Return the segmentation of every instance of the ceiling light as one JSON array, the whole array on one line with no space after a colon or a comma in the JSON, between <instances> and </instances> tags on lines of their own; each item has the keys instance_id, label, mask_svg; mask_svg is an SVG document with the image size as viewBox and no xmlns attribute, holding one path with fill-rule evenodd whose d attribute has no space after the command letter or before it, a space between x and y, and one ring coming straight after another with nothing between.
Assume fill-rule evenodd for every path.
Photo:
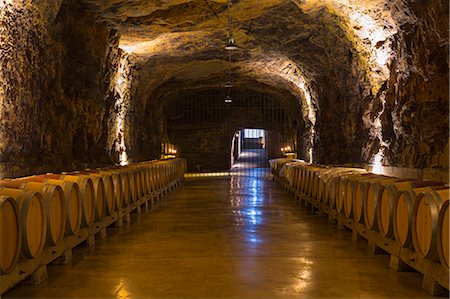
<instances>
[{"instance_id":1,"label":"ceiling light","mask_svg":"<svg viewBox=\"0 0 450 299\"><path fill-rule=\"evenodd\" d=\"M233 38L231 37L229 37L225 48L227 50L237 50L238 48L238 47L235 42Z\"/></svg>"},{"instance_id":2,"label":"ceiling light","mask_svg":"<svg viewBox=\"0 0 450 299\"><path fill-rule=\"evenodd\" d=\"M225 99L225 103L232 103L232 99L230 95L227 95Z\"/></svg>"},{"instance_id":3,"label":"ceiling light","mask_svg":"<svg viewBox=\"0 0 450 299\"><path fill-rule=\"evenodd\" d=\"M224 87L228 88L232 88L233 86L231 82L232 81L227 81L224 86Z\"/></svg>"}]
</instances>

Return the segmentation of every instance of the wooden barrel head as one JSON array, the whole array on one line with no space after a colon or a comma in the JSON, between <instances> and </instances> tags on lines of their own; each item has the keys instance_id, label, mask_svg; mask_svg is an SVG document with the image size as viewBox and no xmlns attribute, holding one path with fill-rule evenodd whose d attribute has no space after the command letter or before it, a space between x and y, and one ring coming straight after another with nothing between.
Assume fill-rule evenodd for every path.
<instances>
[{"instance_id":1,"label":"wooden barrel head","mask_svg":"<svg viewBox=\"0 0 450 299\"><path fill-rule=\"evenodd\" d=\"M64 195L62 189L58 186L52 190L54 190L50 199L44 199L47 209L48 224L49 228L50 238L48 238L48 242L52 245L59 245L63 241L64 237L65 228L66 222L66 215L65 202Z\"/></svg>"},{"instance_id":2,"label":"wooden barrel head","mask_svg":"<svg viewBox=\"0 0 450 299\"><path fill-rule=\"evenodd\" d=\"M363 182L359 182L356 187L355 190L354 203L353 212L354 220L358 223L362 222L363 217L364 203L367 193L367 187Z\"/></svg>"},{"instance_id":3,"label":"wooden barrel head","mask_svg":"<svg viewBox=\"0 0 450 299\"><path fill-rule=\"evenodd\" d=\"M430 204L426 197L422 196L419 200L418 198L419 203L417 205L415 216L415 235L417 242L416 250L420 252L423 256L427 256L430 250L432 241L432 232L433 228L432 217L432 212L430 208Z\"/></svg>"},{"instance_id":4,"label":"wooden barrel head","mask_svg":"<svg viewBox=\"0 0 450 299\"><path fill-rule=\"evenodd\" d=\"M378 218L379 230L382 235L386 237L390 235L391 231L391 226L392 222L391 222L393 210L393 202L392 202L390 197L389 196L389 190L385 187L381 194L380 199L378 213Z\"/></svg>"},{"instance_id":5,"label":"wooden barrel head","mask_svg":"<svg viewBox=\"0 0 450 299\"><path fill-rule=\"evenodd\" d=\"M1 248L0 253L0 274L4 274L12 272L14 269L20 254L21 247L22 233L19 217L19 211L16 203L13 198L6 196L0 196L0 244Z\"/></svg>"},{"instance_id":6,"label":"wooden barrel head","mask_svg":"<svg viewBox=\"0 0 450 299\"><path fill-rule=\"evenodd\" d=\"M450 248L449 247L449 233L450 235L449 227L450 223L449 222L449 200L446 200L442 206L439 214L438 225L438 229L437 248L440 261L442 265L448 268L450 267L449 252Z\"/></svg>"},{"instance_id":7,"label":"wooden barrel head","mask_svg":"<svg viewBox=\"0 0 450 299\"><path fill-rule=\"evenodd\" d=\"M106 195L105 202L105 214L107 215L111 215L114 211L115 202L114 183L112 177L113 176L105 175L104 174L103 178L105 190L105 197Z\"/></svg>"},{"instance_id":8,"label":"wooden barrel head","mask_svg":"<svg viewBox=\"0 0 450 299\"><path fill-rule=\"evenodd\" d=\"M376 228L378 203L379 201L379 195L383 188L381 185L372 182L368 188L368 192L364 206L364 218L366 225L369 229L374 229Z\"/></svg>"},{"instance_id":9,"label":"wooden barrel head","mask_svg":"<svg viewBox=\"0 0 450 299\"><path fill-rule=\"evenodd\" d=\"M124 172L123 171L120 175L121 179L123 196L123 206L128 206L131 200L131 193L130 182L128 174Z\"/></svg>"},{"instance_id":10,"label":"wooden barrel head","mask_svg":"<svg viewBox=\"0 0 450 299\"><path fill-rule=\"evenodd\" d=\"M82 209L82 202L79 188L77 184L67 182L65 185L64 190L66 201L67 220L66 229L67 233L70 235L76 234L79 230L81 225Z\"/></svg>"},{"instance_id":11,"label":"wooden barrel head","mask_svg":"<svg viewBox=\"0 0 450 299\"><path fill-rule=\"evenodd\" d=\"M92 225L95 219L95 193L93 184L91 179L86 179L84 191L84 192L81 193L85 196L82 202L83 210L83 218L82 218L85 226L89 226Z\"/></svg>"},{"instance_id":12,"label":"wooden barrel head","mask_svg":"<svg viewBox=\"0 0 450 299\"><path fill-rule=\"evenodd\" d=\"M394 221L394 231L396 239L400 244L401 246L405 247L409 245L411 236L410 237L411 232L413 205L411 197L407 193L401 192L396 202L394 210L395 210Z\"/></svg>"},{"instance_id":13,"label":"wooden barrel head","mask_svg":"<svg viewBox=\"0 0 450 299\"><path fill-rule=\"evenodd\" d=\"M27 218L25 226L26 240L27 245L24 252L28 257L33 258L38 256L42 251L45 244L47 227L45 210L44 203L42 197L39 193L34 193L30 198L28 205L28 211L26 212ZM26 215L22 214L22 218Z\"/></svg>"}]
</instances>

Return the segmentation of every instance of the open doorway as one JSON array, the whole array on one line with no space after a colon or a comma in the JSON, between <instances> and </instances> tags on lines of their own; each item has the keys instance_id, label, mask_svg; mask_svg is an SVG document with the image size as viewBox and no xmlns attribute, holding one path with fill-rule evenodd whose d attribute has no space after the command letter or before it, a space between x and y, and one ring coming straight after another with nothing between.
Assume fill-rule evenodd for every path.
<instances>
[{"instance_id":1,"label":"open doorway","mask_svg":"<svg viewBox=\"0 0 450 299\"><path fill-rule=\"evenodd\" d=\"M266 130L262 129L245 128L237 131L233 137L231 147L231 172L236 174L247 175L268 175L269 171L267 148L268 135Z\"/></svg>"}]
</instances>

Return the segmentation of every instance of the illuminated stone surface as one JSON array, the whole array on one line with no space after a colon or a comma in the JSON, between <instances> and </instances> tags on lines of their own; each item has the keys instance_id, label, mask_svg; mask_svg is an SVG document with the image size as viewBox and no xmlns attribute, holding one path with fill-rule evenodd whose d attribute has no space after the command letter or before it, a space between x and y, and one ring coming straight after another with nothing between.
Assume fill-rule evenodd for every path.
<instances>
[{"instance_id":1,"label":"illuminated stone surface","mask_svg":"<svg viewBox=\"0 0 450 299\"><path fill-rule=\"evenodd\" d=\"M224 46L227 34L226 0L126 1L114 0L18 1L2 0L0 8L1 25L0 92L0 176L14 176L44 171L74 168L78 165L119 163L125 152L130 162L158 157L160 143L170 140L163 105L188 93L223 90L223 84L227 79L228 57ZM302 118L292 128L302 137L300 152L302 158L319 163L372 163L381 156L381 164L401 167L424 168L431 178L444 178L448 170L448 2L440 0L421 1L353 0L296 1L276 0L269 1L241 0L232 2L234 37L240 48L233 56L234 86L244 92L270 93L284 105L294 101L300 103L296 113ZM129 57L125 69L121 68L122 57ZM119 80L117 73L126 75Z\"/></svg>"}]
</instances>

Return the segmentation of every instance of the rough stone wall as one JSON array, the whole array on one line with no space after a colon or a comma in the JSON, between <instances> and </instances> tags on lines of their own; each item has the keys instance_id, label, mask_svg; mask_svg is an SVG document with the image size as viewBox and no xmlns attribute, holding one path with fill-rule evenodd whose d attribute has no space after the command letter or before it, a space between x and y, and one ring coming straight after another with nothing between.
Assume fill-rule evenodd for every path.
<instances>
[{"instance_id":1,"label":"rough stone wall","mask_svg":"<svg viewBox=\"0 0 450 299\"><path fill-rule=\"evenodd\" d=\"M38 3L27 1L6 3L0 10L0 36L0 49L2 53L0 60L0 177L11 177L47 171L67 170L95 163L111 163L104 149L104 120L108 100L105 96L109 84L105 78L105 61L109 51L110 39L110 30L104 25L97 23L93 14L84 12L73 0L62 3L55 1L46 1Z\"/></svg>"},{"instance_id":2,"label":"rough stone wall","mask_svg":"<svg viewBox=\"0 0 450 299\"><path fill-rule=\"evenodd\" d=\"M449 11L448 2L437 0L423 1L413 4L412 8L418 20L415 25L405 24L402 29L396 37L395 49L399 55L390 66L391 79L383 86L378 95L377 101L386 100L385 112L380 116L384 141L387 145L384 154L383 164L392 166L423 169L423 177L444 181L448 181L449 161L448 143L449 139L449 55L449 34L448 27ZM362 154L362 158L366 161L375 153L378 146L375 142L368 142L368 146ZM406 63L397 58L406 57L407 68L411 70L410 74L405 74L405 66L400 64ZM374 111L381 111L379 107Z\"/></svg>"}]
</instances>

